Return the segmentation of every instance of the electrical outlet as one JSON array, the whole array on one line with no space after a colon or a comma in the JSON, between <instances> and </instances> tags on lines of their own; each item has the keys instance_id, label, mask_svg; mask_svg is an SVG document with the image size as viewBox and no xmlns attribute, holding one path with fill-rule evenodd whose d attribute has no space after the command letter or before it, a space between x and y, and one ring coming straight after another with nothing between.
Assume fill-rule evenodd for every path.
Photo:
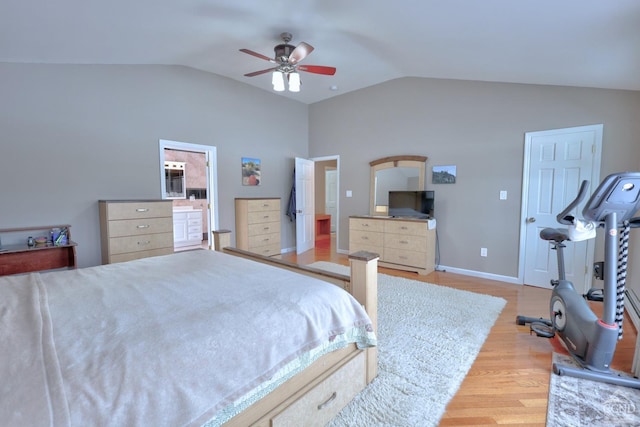
<instances>
[{"instance_id":1,"label":"electrical outlet","mask_svg":"<svg viewBox=\"0 0 640 427\"><path fill-rule=\"evenodd\" d=\"M481 257L487 257L487 248L481 248L481 249L480 253Z\"/></svg>"},{"instance_id":2,"label":"electrical outlet","mask_svg":"<svg viewBox=\"0 0 640 427\"><path fill-rule=\"evenodd\" d=\"M499 194L499 199L502 200L507 200L507 191L505 190L501 190Z\"/></svg>"}]
</instances>

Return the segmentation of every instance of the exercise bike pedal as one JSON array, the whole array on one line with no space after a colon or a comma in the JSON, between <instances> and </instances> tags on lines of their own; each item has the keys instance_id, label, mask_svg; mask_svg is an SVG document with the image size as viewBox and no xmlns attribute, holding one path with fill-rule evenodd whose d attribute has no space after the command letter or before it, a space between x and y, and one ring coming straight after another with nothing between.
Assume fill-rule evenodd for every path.
<instances>
[{"instance_id":1,"label":"exercise bike pedal","mask_svg":"<svg viewBox=\"0 0 640 427\"><path fill-rule=\"evenodd\" d=\"M552 338L556 335L551 321L543 319L543 320L530 323L530 333L535 333L539 337L548 338Z\"/></svg>"},{"instance_id":2,"label":"exercise bike pedal","mask_svg":"<svg viewBox=\"0 0 640 427\"><path fill-rule=\"evenodd\" d=\"M583 296L589 301L603 302L604 300L604 290L599 288L592 288Z\"/></svg>"},{"instance_id":3,"label":"exercise bike pedal","mask_svg":"<svg viewBox=\"0 0 640 427\"><path fill-rule=\"evenodd\" d=\"M516 324L522 326L526 325L528 323L539 322L543 322L549 324L547 325L551 325L550 321L541 317L537 318L520 315L519 315L517 316L516 317Z\"/></svg>"}]
</instances>

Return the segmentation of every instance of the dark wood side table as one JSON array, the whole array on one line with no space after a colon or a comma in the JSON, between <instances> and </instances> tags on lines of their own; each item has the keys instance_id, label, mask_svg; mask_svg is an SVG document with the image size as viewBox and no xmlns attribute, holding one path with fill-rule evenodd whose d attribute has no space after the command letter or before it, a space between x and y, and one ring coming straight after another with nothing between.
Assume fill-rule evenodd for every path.
<instances>
[{"instance_id":1,"label":"dark wood side table","mask_svg":"<svg viewBox=\"0 0 640 427\"><path fill-rule=\"evenodd\" d=\"M7 275L63 268L76 268L77 264L76 251L77 244L71 240L70 225L54 225L52 226L33 227L4 229L0 229L0 239L3 234L27 232L33 232L33 237L38 237L53 228L67 228L67 243L63 245L54 245L49 242L44 245L28 246L25 238L23 243L2 245L0 248L0 276Z\"/></svg>"}]
</instances>

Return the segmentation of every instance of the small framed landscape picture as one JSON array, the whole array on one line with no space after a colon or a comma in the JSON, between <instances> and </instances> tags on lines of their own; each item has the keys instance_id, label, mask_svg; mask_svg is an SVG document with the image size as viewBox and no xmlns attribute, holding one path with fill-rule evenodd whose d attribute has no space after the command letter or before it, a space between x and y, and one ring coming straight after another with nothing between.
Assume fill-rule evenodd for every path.
<instances>
[{"instance_id":1,"label":"small framed landscape picture","mask_svg":"<svg viewBox=\"0 0 640 427\"><path fill-rule=\"evenodd\" d=\"M432 184L454 184L456 181L456 165L449 165L447 166L433 166L432 171Z\"/></svg>"},{"instance_id":2,"label":"small framed landscape picture","mask_svg":"<svg viewBox=\"0 0 640 427\"><path fill-rule=\"evenodd\" d=\"M250 158L242 157L242 185L251 186L256 186L260 185L261 179L261 164L260 159Z\"/></svg>"}]
</instances>

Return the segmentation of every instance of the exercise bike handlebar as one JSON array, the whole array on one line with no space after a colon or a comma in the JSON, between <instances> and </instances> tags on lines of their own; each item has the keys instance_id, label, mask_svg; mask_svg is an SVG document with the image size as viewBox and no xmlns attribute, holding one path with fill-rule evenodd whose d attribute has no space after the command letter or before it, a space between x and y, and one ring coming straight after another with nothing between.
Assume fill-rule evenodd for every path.
<instances>
[{"instance_id":1,"label":"exercise bike handlebar","mask_svg":"<svg viewBox=\"0 0 640 427\"><path fill-rule=\"evenodd\" d=\"M576 197L563 211L558 214L556 218L559 223L566 225L572 225L573 223L574 217L569 214L579 203L581 203L586 196L588 192L589 182L588 180L583 180L580 186L578 193Z\"/></svg>"}]
</instances>

